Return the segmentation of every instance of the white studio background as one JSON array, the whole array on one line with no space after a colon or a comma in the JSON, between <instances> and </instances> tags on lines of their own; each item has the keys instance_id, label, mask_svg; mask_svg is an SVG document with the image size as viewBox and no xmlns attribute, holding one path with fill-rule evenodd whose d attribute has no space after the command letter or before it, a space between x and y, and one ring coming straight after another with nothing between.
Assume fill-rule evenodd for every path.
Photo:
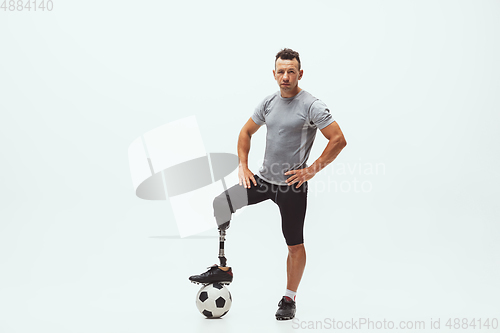
<instances>
[{"instance_id":1,"label":"white studio background","mask_svg":"<svg viewBox=\"0 0 500 333\"><path fill-rule=\"evenodd\" d=\"M293 331L300 323L331 318L345 321L362 317L374 320L423 320L430 331L429 321L440 318L442 331L447 318L498 318L500 311L499 170L500 48L500 1L215 1L53 1L53 11L0 11L0 149L1 208L0 213L0 333L33 332L216 332ZM335 162L311 179L305 232L308 263L297 298L298 322L275 322L276 305L285 289L285 244L281 236L278 208L269 202L245 209L232 223L226 243L228 262L234 269L233 308L223 320L204 320L193 303L197 288L186 279L217 261L216 229L195 237L179 239L169 201L143 201L134 195L126 152L131 141L155 127L195 114L208 152L236 152L237 135L259 101L278 89L272 77L274 55L284 46L300 51L304 74L300 86L325 102L344 131L348 145ZM253 137L249 167L256 173L264 153L265 126ZM327 140L318 132L309 165L321 154Z\"/></svg>"}]
</instances>

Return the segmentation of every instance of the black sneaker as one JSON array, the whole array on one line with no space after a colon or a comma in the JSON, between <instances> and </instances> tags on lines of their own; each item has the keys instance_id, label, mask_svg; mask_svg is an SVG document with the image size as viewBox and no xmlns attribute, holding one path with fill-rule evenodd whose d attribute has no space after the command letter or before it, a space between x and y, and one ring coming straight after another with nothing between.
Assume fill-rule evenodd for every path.
<instances>
[{"instance_id":1,"label":"black sneaker","mask_svg":"<svg viewBox=\"0 0 500 333\"><path fill-rule=\"evenodd\" d=\"M289 320L294 318L295 317L296 307L296 303L290 297L284 296L283 296L278 305L279 307L276 313L276 319L279 320Z\"/></svg>"},{"instance_id":2,"label":"black sneaker","mask_svg":"<svg viewBox=\"0 0 500 333\"><path fill-rule=\"evenodd\" d=\"M214 265L210 266L208 271L203 273L199 275L194 275L189 277L189 280L194 283L201 284L207 284L211 283L216 282L227 285L231 283L233 279L233 275L231 267L226 271L220 269L218 265L214 264Z\"/></svg>"}]
</instances>

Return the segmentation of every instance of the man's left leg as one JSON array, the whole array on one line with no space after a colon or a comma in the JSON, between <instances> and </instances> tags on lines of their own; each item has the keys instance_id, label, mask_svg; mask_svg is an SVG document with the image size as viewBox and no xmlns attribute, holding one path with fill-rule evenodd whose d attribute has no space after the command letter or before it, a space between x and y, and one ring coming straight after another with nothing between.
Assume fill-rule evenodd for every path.
<instances>
[{"instance_id":1,"label":"man's left leg","mask_svg":"<svg viewBox=\"0 0 500 333\"><path fill-rule=\"evenodd\" d=\"M276 202L279 206L282 219L282 231L288 247L287 264L287 287L284 295L278 305L278 310L276 313L276 319L281 320L294 319L296 307L295 302L295 296L305 268L306 260L306 255L303 236L303 229L307 204L308 183L306 182L298 189L295 188L296 184L288 186L280 186L276 198Z\"/></svg>"},{"instance_id":2,"label":"man's left leg","mask_svg":"<svg viewBox=\"0 0 500 333\"><path fill-rule=\"evenodd\" d=\"M301 279L303 274L306 262L306 254L304 245L303 243L298 245L288 246L287 267L287 289L296 293Z\"/></svg>"},{"instance_id":3,"label":"man's left leg","mask_svg":"<svg viewBox=\"0 0 500 333\"><path fill-rule=\"evenodd\" d=\"M216 197L213 202L214 214L219 230L220 237L219 252L219 258L221 261L221 266L216 264L209 267L209 270L198 275L189 276L189 280L194 283L204 284L214 282L219 282L227 285L233 281L233 273L231 267L226 267L226 259L223 253L223 240L224 234L221 234L221 230L226 230L229 225L233 212L245 206L252 205L272 198L272 193L269 186L260 178L256 175L254 175L257 185L250 183L250 188L246 188L242 185L236 184Z\"/></svg>"}]
</instances>

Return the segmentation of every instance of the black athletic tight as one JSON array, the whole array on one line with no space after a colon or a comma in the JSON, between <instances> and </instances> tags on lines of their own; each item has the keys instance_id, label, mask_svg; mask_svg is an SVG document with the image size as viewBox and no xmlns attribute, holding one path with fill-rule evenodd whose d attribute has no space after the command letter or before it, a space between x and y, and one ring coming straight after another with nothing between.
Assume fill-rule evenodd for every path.
<instances>
[{"instance_id":1,"label":"black athletic tight","mask_svg":"<svg viewBox=\"0 0 500 333\"><path fill-rule=\"evenodd\" d=\"M214 211L214 215L219 226L224 223L231 220L231 216L236 210L248 205L252 205L270 199L277 204L280 210L282 222L282 231L286 241L289 246L303 243L303 229L307 203L308 182L303 183L298 189L296 188L297 183L290 185L277 185L267 182L255 175L254 177L258 185L256 187L251 180L251 187L247 189L242 185L237 184L222 193L214 199L213 203Z\"/></svg>"}]
</instances>

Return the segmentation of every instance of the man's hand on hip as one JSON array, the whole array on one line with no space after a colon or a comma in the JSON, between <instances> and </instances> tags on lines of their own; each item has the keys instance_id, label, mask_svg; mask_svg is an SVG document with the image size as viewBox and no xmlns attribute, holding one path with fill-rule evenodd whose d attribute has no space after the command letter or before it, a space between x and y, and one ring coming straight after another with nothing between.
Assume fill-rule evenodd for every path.
<instances>
[{"instance_id":1,"label":"man's hand on hip","mask_svg":"<svg viewBox=\"0 0 500 333\"><path fill-rule=\"evenodd\" d=\"M308 167L303 169L291 170L283 174L286 175L292 175L285 181L287 182L289 186L293 184L298 183L299 184L295 187L298 188L305 182L311 179L316 173L313 171Z\"/></svg>"}]
</instances>

